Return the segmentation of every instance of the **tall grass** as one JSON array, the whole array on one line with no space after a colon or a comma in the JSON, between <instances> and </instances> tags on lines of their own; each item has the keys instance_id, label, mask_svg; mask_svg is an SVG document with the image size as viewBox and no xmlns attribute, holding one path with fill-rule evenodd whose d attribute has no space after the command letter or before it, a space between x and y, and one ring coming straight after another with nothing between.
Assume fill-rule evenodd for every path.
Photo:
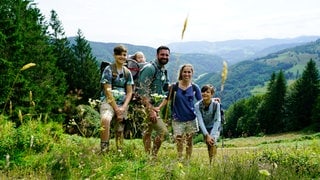
<instances>
[{"instance_id":1,"label":"tall grass","mask_svg":"<svg viewBox=\"0 0 320 180\"><path fill-rule=\"evenodd\" d=\"M290 136L284 137L284 142L279 142L279 137L274 141L266 141L266 138L260 140L252 138L252 143L248 142L241 147L236 144L243 139L226 140L225 142L234 148L220 148L213 164L209 165L207 150L204 143L195 144L191 160L178 160L175 145L170 142L165 142L161 148L157 160L144 153L141 139L125 140L122 151L117 151L113 138L111 142L111 151L107 154L100 154L99 138L85 138L75 135L64 135L61 126L55 123L44 124L37 121L30 121L17 128L1 115L0 132L0 179L123 179L244 179L306 179L319 178L320 146L320 134L292 136L290 141ZM9 161L5 156L10 155Z\"/></svg>"}]
</instances>

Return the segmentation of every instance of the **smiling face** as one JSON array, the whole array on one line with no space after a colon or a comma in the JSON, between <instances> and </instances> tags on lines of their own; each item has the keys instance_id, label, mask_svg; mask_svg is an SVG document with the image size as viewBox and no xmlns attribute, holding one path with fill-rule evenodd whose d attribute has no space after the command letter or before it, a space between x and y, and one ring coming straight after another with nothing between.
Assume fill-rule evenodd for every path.
<instances>
[{"instance_id":1,"label":"smiling face","mask_svg":"<svg viewBox=\"0 0 320 180\"><path fill-rule=\"evenodd\" d=\"M214 91L214 87L211 85L205 85L201 88L201 92L203 100L203 101L207 102L205 101L210 101L210 99L214 96L215 92Z\"/></svg>"},{"instance_id":2,"label":"smiling face","mask_svg":"<svg viewBox=\"0 0 320 180\"><path fill-rule=\"evenodd\" d=\"M170 51L166 49L161 49L157 55L157 58L160 65L166 65L168 63L169 59Z\"/></svg>"},{"instance_id":3,"label":"smiling face","mask_svg":"<svg viewBox=\"0 0 320 180\"><path fill-rule=\"evenodd\" d=\"M114 54L114 58L116 63L118 64L122 64L121 65L125 63L127 58L127 53L126 52L122 52L119 54Z\"/></svg>"},{"instance_id":4,"label":"smiling face","mask_svg":"<svg viewBox=\"0 0 320 180\"><path fill-rule=\"evenodd\" d=\"M118 45L120 46L116 46L114 49L114 55L115 63L118 64L122 65L126 62L127 58L127 51L126 47L122 46L124 45Z\"/></svg>"},{"instance_id":5,"label":"smiling face","mask_svg":"<svg viewBox=\"0 0 320 180\"><path fill-rule=\"evenodd\" d=\"M189 64L185 64L187 65L184 65L180 68L178 80L189 80L191 81L193 74L193 66Z\"/></svg>"}]
</instances>

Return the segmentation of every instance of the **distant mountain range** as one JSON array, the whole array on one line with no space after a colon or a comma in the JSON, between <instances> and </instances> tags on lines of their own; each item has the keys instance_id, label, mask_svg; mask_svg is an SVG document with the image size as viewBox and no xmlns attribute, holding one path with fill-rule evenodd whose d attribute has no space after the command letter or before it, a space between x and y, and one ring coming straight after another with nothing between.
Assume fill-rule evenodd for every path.
<instances>
[{"instance_id":1,"label":"distant mountain range","mask_svg":"<svg viewBox=\"0 0 320 180\"><path fill-rule=\"evenodd\" d=\"M248 60L267 55L274 52L284 49L304 44L309 42L314 41L320 38L320 36L301 36L301 37L282 39L271 39L271 38L256 40L232 40L215 42L199 41L181 42L175 43L171 43L168 45L172 50L173 52L187 54L193 53L208 54L213 54L219 56L225 60L227 60L231 65L244 60Z\"/></svg>"},{"instance_id":2,"label":"distant mountain range","mask_svg":"<svg viewBox=\"0 0 320 180\"><path fill-rule=\"evenodd\" d=\"M208 83L212 84L217 87L217 96L222 96L225 107L227 107L239 99L248 97L255 93L259 93L259 87L263 89L263 87L270 78L272 72L276 72L282 69L285 73L287 79L295 79L301 74L306 63L311 58L319 64L320 48L320 36L305 36L289 39L272 39L250 40L233 40L217 42L181 42L168 44L171 50L171 57L168 65L169 75L172 82L176 81L178 68L183 64L188 63L193 64L195 71L194 79L196 83L201 86ZM91 42L89 41L93 54L97 59L98 63L105 60L113 61L113 48L120 43L113 43ZM130 44L125 44L128 48L130 55L137 51L143 51L148 61L153 60L156 56L156 49L148 46L138 46ZM221 79L220 75L223 59L228 62L229 70L228 77L225 86L224 92L220 94Z\"/></svg>"}]
</instances>

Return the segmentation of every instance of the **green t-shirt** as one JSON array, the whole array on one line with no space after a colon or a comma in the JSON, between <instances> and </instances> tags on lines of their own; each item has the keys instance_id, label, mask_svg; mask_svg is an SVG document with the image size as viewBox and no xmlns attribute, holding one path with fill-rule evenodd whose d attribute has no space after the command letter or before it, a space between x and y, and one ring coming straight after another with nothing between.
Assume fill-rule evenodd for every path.
<instances>
[{"instance_id":1,"label":"green t-shirt","mask_svg":"<svg viewBox=\"0 0 320 180\"><path fill-rule=\"evenodd\" d=\"M165 67L161 67L157 61L156 59L154 62L149 63L143 67L144 68L140 71L138 83L139 82L138 90L138 94L141 96L146 96L150 98L152 94L165 95L168 93L163 88L169 81L167 75L167 71Z\"/></svg>"}]
</instances>

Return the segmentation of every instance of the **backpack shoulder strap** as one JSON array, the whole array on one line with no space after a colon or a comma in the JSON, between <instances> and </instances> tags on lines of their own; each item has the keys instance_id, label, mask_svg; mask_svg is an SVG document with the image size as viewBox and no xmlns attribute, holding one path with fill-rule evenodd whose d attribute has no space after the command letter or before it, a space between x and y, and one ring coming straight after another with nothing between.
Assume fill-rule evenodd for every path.
<instances>
[{"instance_id":1,"label":"backpack shoulder strap","mask_svg":"<svg viewBox=\"0 0 320 180\"><path fill-rule=\"evenodd\" d=\"M193 92L195 92L197 87L196 86L194 83L190 83L192 84L192 88Z\"/></svg>"},{"instance_id":2,"label":"backpack shoulder strap","mask_svg":"<svg viewBox=\"0 0 320 180\"><path fill-rule=\"evenodd\" d=\"M118 74L117 68L115 63L113 63L109 66L111 66L112 74L112 79L116 79Z\"/></svg>"},{"instance_id":3,"label":"backpack shoulder strap","mask_svg":"<svg viewBox=\"0 0 320 180\"><path fill-rule=\"evenodd\" d=\"M126 80L127 82L129 77L129 72L130 70L125 66L123 66L124 72L124 76Z\"/></svg>"},{"instance_id":4,"label":"backpack shoulder strap","mask_svg":"<svg viewBox=\"0 0 320 180\"><path fill-rule=\"evenodd\" d=\"M154 61L150 62L153 66L155 70L155 72L153 76L153 80L155 80L157 73L161 71L160 70L158 66L156 65ZM168 79L167 74L167 69L165 69L164 74L165 72L166 79Z\"/></svg>"},{"instance_id":5,"label":"backpack shoulder strap","mask_svg":"<svg viewBox=\"0 0 320 180\"><path fill-rule=\"evenodd\" d=\"M153 66L155 70L155 72L153 76L153 81L155 79L159 69L153 60L151 63Z\"/></svg>"}]
</instances>

